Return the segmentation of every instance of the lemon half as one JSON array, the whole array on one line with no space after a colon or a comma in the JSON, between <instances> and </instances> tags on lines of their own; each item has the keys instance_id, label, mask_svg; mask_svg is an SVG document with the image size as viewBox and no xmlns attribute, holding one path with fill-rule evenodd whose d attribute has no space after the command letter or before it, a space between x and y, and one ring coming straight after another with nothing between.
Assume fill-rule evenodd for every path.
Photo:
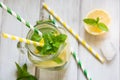
<instances>
[{"instance_id":1,"label":"lemon half","mask_svg":"<svg viewBox=\"0 0 120 80\"><path fill-rule=\"evenodd\" d=\"M108 28L109 30L109 27L108 27L110 23L110 18L108 14L106 14L108 13L103 10L97 10L99 9L95 10L94 10L88 13L88 16L87 14L86 18L90 18L95 19L99 17L100 20L98 21L104 23ZM93 35L100 35L106 32L101 30L96 26L90 25L85 23L85 30L89 33Z\"/></svg>"}]
</instances>

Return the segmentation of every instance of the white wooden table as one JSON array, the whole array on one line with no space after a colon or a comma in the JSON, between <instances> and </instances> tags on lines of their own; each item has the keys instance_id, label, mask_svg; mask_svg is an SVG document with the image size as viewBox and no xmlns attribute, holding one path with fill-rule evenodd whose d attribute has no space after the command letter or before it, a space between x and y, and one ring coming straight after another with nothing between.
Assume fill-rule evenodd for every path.
<instances>
[{"instance_id":1,"label":"white wooden table","mask_svg":"<svg viewBox=\"0 0 120 80\"><path fill-rule=\"evenodd\" d=\"M120 41L119 37L120 29L119 30L120 23L119 25L120 19L120 1L118 0L0 0L1 1L8 6L18 13L24 18L29 21L30 21L31 24L35 25L37 19L38 20L43 18L41 17L48 17L48 13L44 10L42 8L42 3L45 2L65 21L71 26L71 28L90 44L93 48L99 52L100 52L100 45L106 45L102 43L104 40L109 41L111 41L114 45L116 49L117 53L114 60L108 63L101 64L98 60L97 60L80 44L69 34L71 44L74 49L78 54L80 59L83 63L84 67L87 68L88 71L93 80L120 80L119 75L119 69L120 65L119 59L120 59L119 55L120 51L119 43ZM29 72L37 76L38 80L86 80L86 79L83 74L79 67L77 67L76 63L72 57L69 67L66 71L49 71L40 69L40 70L30 63L28 59L23 55L19 53L16 46L17 42L15 41L7 40L0 37L0 80L16 80L16 69L15 62L17 62L21 64L27 63L29 68ZM83 21L82 21L89 11L93 10L94 9L102 9L107 11L111 17L112 21L111 22L110 28L111 28L109 33L105 36L96 36L92 36L87 33L84 29ZM10 15L5 11L1 9L0 10L0 35L2 31L3 32L4 32L12 34L23 37L27 36L26 35L26 33L29 29L25 27L22 23L18 22L15 18ZM98 54L102 55L101 53Z\"/></svg>"}]
</instances>

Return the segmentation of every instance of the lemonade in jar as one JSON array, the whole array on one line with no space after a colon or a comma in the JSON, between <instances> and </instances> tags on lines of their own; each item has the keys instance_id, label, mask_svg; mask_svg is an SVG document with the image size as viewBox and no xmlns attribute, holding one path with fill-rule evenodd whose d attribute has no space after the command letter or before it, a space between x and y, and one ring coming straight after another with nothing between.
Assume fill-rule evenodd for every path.
<instances>
[{"instance_id":1,"label":"lemonade in jar","mask_svg":"<svg viewBox=\"0 0 120 80\"><path fill-rule=\"evenodd\" d=\"M70 48L68 40L68 36L66 34L64 29L60 27L55 27L55 25L51 23L46 21L45 23L43 20L43 22L36 25L35 24L35 28L36 28L42 32L42 37L40 36L36 33L31 30L28 33L26 38L38 42L42 41L45 44L42 47L40 46L29 44L30 45L26 44L25 45L25 46L27 50L29 60L36 66L40 68L53 69L61 69L63 68L68 64L70 56Z\"/></svg>"}]
</instances>

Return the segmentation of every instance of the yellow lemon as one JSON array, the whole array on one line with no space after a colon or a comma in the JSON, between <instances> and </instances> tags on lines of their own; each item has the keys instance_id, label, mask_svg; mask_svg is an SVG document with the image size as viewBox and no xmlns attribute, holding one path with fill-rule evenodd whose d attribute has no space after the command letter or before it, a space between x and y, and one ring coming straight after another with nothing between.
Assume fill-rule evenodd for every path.
<instances>
[{"instance_id":1,"label":"yellow lemon","mask_svg":"<svg viewBox=\"0 0 120 80\"><path fill-rule=\"evenodd\" d=\"M101 10L94 10L90 12L89 12L86 18L96 19L95 20L99 17L99 22L104 23L108 28L109 29L108 25L110 24L110 17L109 16L105 11ZM90 25L85 23L85 30L89 33L93 35L99 35L105 33L105 31L103 31L100 29L95 25Z\"/></svg>"}]
</instances>

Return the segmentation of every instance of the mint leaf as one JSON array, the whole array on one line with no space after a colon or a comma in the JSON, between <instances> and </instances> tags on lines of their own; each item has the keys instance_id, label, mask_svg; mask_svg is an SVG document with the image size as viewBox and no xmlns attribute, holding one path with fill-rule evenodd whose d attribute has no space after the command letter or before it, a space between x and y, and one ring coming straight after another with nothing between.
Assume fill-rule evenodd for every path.
<instances>
[{"instance_id":1,"label":"mint leaf","mask_svg":"<svg viewBox=\"0 0 120 80\"><path fill-rule=\"evenodd\" d=\"M41 38L38 34L34 32L31 38L31 40L39 42L41 39Z\"/></svg>"},{"instance_id":2,"label":"mint leaf","mask_svg":"<svg viewBox=\"0 0 120 80\"><path fill-rule=\"evenodd\" d=\"M59 47L61 43L60 42L57 42L53 43L53 46L57 48L59 48Z\"/></svg>"},{"instance_id":3,"label":"mint leaf","mask_svg":"<svg viewBox=\"0 0 120 80\"><path fill-rule=\"evenodd\" d=\"M98 28L104 31L108 31L108 27L103 23L98 23Z\"/></svg>"},{"instance_id":4,"label":"mint leaf","mask_svg":"<svg viewBox=\"0 0 120 80\"><path fill-rule=\"evenodd\" d=\"M86 24L92 25L96 25L97 23L98 22L94 19L90 18L87 18L83 20Z\"/></svg>"},{"instance_id":5,"label":"mint leaf","mask_svg":"<svg viewBox=\"0 0 120 80\"><path fill-rule=\"evenodd\" d=\"M67 37L67 35L63 34L61 34L55 37L55 41L60 42L61 43L65 41Z\"/></svg>"},{"instance_id":6,"label":"mint leaf","mask_svg":"<svg viewBox=\"0 0 120 80\"><path fill-rule=\"evenodd\" d=\"M17 71L17 73L18 77L24 76L23 75L23 71L21 67L16 63Z\"/></svg>"},{"instance_id":7,"label":"mint leaf","mask_svg":"<svg viewBox=\"0 0 120 80\"><path fill-rule=\"evenodd\" d=\"M100 19L98 16L96 19L96 23L98 23Z\"/></svg>"},{"instance_id":8,"label":"mint leaf","mask_svg":"<svg viewBox=\"0 0 120 80\"><path fill-rule=\"evenodd\" d=\"M15 80L37 80L37 78L29 73L28 71L27 73L27 65L25 63L21 68L16 62L17 72L17 79Z\"/></svg>"},{"instance_id":9,"label":"mint leaf","mask_svg":"<svg viewBox=\"0 0 120 80\"><path fill-rule=\"evenodd\" d=\"M100 18L98 17L97 16L96 20L91 18L87 18L83 20L86 24L97 26L100 30L104 31L108 31L108 27L103 23L99 22Z\"/></svg>"},{"instance_id":10,"label":"mint leaf","mask_svg":"<svg viewBox=\"0 0 120 80\"><path fill-rule=\"evenodd\" d=\"M26 71L27 71L27 64L24 64L22 67L23 70Z\"/></svg>"},{"instance_id":11,"label":"mint leaf","mask_svg":"<svg viewBox=\"0 0 120 80\"><path fill-rule=\"evenodd\" d=\"M44 42L44 46L42 47L38 46L36 47L37 49L40 53L40 55L48 55L55 54L59 48L65 41L67 37L67 35L63 34L54 35L56 34L52 32L47 32L49 33L43 33Z\"/></svg>"}]
</instances>

